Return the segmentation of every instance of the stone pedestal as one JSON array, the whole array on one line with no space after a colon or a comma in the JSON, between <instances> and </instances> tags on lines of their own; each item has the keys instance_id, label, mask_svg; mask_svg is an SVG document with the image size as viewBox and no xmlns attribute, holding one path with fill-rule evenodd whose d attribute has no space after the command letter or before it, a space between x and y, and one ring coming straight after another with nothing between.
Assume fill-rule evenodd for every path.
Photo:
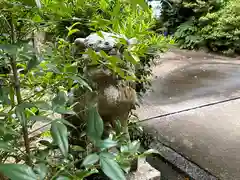
<instances>
[{"instance_id":1,"label":"stone pedestal","mask_svg":"<svg viewBox=\"0 0 240 180\"><path fill-rule=\"evenodd\" d=\"M150 163L146 162L145 158L142 158L138 160L138 168L136 172L132 172L127 175L127 180L160 180L161 174L161 173L150 165L148 164Z\"/></svg>"}]
</instances>

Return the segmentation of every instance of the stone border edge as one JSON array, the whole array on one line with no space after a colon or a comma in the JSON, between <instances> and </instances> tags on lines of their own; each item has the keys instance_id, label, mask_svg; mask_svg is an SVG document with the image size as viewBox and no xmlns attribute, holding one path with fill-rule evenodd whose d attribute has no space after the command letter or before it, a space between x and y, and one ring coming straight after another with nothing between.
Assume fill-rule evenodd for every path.
<instances>
[{"instance_id":1,"label":"stone border edge","mask_svg":"<svg viewBox=\"0 0 240 180\"><path fill-rule=\"evenodd\" d=\"M147 128L143 128L143 130L136 135L137 134L134 134L133 139L138 138L136 139L140 139L141 143L145 149L152 149L157 150L159 156L175 168L189 176L191 179L196 180L219 180L219 179L197 165L190 161L182 155L181 155L169 147L164 145L158 138L147 130Z\"/></svg>"}]
</instances>

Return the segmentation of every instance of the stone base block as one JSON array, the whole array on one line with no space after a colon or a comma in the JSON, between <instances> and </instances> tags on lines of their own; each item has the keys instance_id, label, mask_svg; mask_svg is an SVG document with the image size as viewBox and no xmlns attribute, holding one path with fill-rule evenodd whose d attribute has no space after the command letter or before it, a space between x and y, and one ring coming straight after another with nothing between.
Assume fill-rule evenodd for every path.
<instances>
[{"instance_id":1,"label":"stone base block","mask_svg":"<svg viewBox=\"0 0 240 180\"><path fill-rule=\"evenodd\" d=\"M145 158L140 158L138 161L138 170L136 172L132 172L127 175L127 180L160 180L161 174L159 171L154 168L147 162L146 162Z\"/></svg>"}]
</instances>

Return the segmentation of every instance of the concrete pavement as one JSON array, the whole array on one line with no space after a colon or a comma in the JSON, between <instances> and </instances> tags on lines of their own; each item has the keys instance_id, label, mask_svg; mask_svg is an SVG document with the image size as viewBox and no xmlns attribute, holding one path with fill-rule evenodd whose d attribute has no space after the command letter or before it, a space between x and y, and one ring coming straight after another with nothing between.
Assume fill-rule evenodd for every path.
<instances>
[{"instance_id":1,"label":"concrete pavement","mask_svg":"<svg viewBox=\"0 0 240 180\"><path fill-rule=\"evenodd\" d=\"M202 105L235 97L240 96L240 61L236 58L229 58L198 52L193 52L174 50L162 55L159 60L156 67L152 68L154 73L152 90L145 95L142 107L137 111L141 120L143 119ZM224 180L236 180L240 179L240 100L235 100L223 103L201 108L143 122L144 126L156 131L156 135L162 142L208 171L218 178Z\"/></svg>"}]
</instances>

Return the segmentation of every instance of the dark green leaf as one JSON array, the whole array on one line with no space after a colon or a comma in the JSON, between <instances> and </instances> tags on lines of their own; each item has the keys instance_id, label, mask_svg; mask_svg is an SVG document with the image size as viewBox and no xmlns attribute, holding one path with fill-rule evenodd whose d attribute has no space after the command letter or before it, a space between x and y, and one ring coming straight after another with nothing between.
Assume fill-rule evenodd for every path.
<instances>
[{"instance_id":1,"label":"dark green leaf","mask_svg":"<svg viewBox=\"0 0 240 180\"><path fill-rule=\"evenodd\" d=\"M102 119L99 114L96 107L92 107L88 109L87 114L87 135L93 140L97 140L101 139L101 135L102 137L104 127Z\"/></svg>"},{"instance_id":2,"label":"dark green leaf","mask_svg":"<svg viewBox=\"0 0 240 180\"><path fill-rule=\"evenodd\" d=\"M35 168L34 169L39 177L40 180L44 180L45 176L46 177L48 170L46 165L42 163L40 164L36 164Z\"/></svg>"},{"instance_id":3,"label":"dark green leaf","mask_svg":"<svg viewBox=\"0 0 240 180\"><path fill-rule=\"evenodd\" d=\"M36 101L38 102L34 102L35 106L43 110L51 110L51 106L46 102L42 101Z\"/></svg>"},{"instance_id":4,"label":"dark green leaf","mask_svg":"<svg viewBox=\"0 0 240 180\"><path fill-rule=\"evenodd\" d=\"M61 74L61 73L57 67L55 66L57 65L51 64L47 64L47 66L49 69L50 70L55 73L60 74Z\"/></svg>"},{"instance_id":5,"label":"dark green leaf","mask_svg":"<svg viewBox=\"0 0 240 180\"><path fill-rule=\"evenodd\" d=\"M59 92L58 92L57 96L53 98L52 103L53 107L61 106L65 105L65 104L67 101L67 96L65 92L61 91Z\"/></svg>"},{"instance_id":6,"label":"dark green leaf","mask_svg":"<svg viewBox=\"0 0 240 180\"><path fill-rule=\"evenodd\" d=\"M26 115L24 109L19 107L18 105L15 110L16 114L17 117L23 126L26 126L27 124L27 120Z\"/></svg>"},{"instance_id":7,"label":"dark green leaf","mask_svg":"<svg viewBox=\"0 0 240 180\"><path fill-rule=\"evenodd\" d=\"M67 125L76 129L76 127L68 121L64 119L58 118L60 119L56 119L53 121L59 121L66 125Z\"/></svg>"},{"instance_id":8,"label":"dark green leaf","mask_svg":"<svg viewBox=\"0 0 240 180\"><path fill-rule=\"evenodd\" d=\"M82 166L89 167L87 166L92 166L93 165L99 161L99 155L95 153L94 153L92 154L91 154L85 157L85 158L82 163Z\"/></svg>"},{"instance_id":9,"label":"dark green leaf","mask_svg":"<svg viewBox=\"0 0 240 180\"><path fill-rule=\"evenodd\" d=\"M4 51L13 56L15 56L17 52L18 46L9 44L0 44L0 49L4 50Z\"/></svg>"},{"instance_id":10,"label":"dark green leaf","mask_svg":"<svg viewBox=\"0 0 240 180\"><path fill-rule=\"evenodd\" d=\"M126 160L124 161L120 161L119 164L122 169L127 173L129 173L130 169L131 169L131 165L130 161Z\"/></svg>"},{"instance_id":11,"label":"dark green leaf","mask_svg":"<svg viewBox=\"0 0 240 180\"><path fill-rule=\"evenodd\" d=\"M97 64L98 62L99 57L98 56L95 51L94 51L90 48L88 48L86 52L84 53L88 55L93 62L93 64Z\"/></svg>"},{"instance_id":12,"label":"dark green leaf","mask_svg":"<svg viewBox=\"0 0 240 180\"><path fill-rule=\"evenodd\" d=\"M5 142L2 140L0 140L0 150L2 150L8 152L14 151L15 150L11 148L13 147L9 147L11 146L6 142Z\"/></svg>"},{"instance_id":13,"label":"dark green leaf","mask_svg":"<svg viewBox=\"0 0 240 180\"><path fill-rule=\"evenodd\" d=\"M12 180L35 180L39 179L32 169L32 168L26 165L22 164L0 164L0 172L1 172L6 176Z\"/></svg>"},{"instance_id":14,"label":"dark green leaf","mask_svg":"<svg viewBox=\"0 0 240 180\"><path fill-rule=\"evenodd\" d=\"M34 106L34 104L33 103L25 102L18 105L18 107L22 109L29 108L35 107Z\"/></svg>"},{"instance_id":15,"label":"dark green leaf","mask_svg":"<svg viewBox=\"0 0 240 180\"><path fill-rule=\"evenodd\" d=\"M38 57L32 57L28 63L27 66L27 70L29 71L34 68L40 63L37 58Z\"/></svg>"},{"instance_id":16,"label":"dark green leaf","mask_svg":"<svg viewBox=\"0 0 240 180\"><path fill-rule=\"evenodd\" d=\"M138 64L137 63L135 59L134 59L130 53L125 50L124 52L124 56L128 61L134 65Z\"/></svg>"},{"instance_id":17,"label":"dark green leaf","mask_svg":"<svg viewBox=\"0 0 240 180\"><path fill-rule=\"evenodd\" d=\"M65 125L58 121L56 121L52 123L51 128L51 134L55 143L59 146L61 152L66 158L68 154L68 138L67 127Z\"/></svg>"},{"instance_id":18,"label":"dark green leaf","mask_svg":"<svg viewBox=\"0 0 240 180\"><path fill-rule=\"evenodd\" d=\"M10 87L9 88L9 95L11 103L12 104L14 105L15 103L15 96L14 87L12 86Z\"/></svg>"},{"instance_id":19,"label":"dark green leaf","mask_svg":"<svg viewBox=\"0 0 240 180\"><path fill-rule=\"evenodd\" d=\"M101 154L100 152L100 164L101 168L106 175L111 179L116 180L126 180L126 179L122 170L118 163L113 159L107 158L110 156L106 155L110 153L106 153L102 152Z\"/></svg>"},{"instance_id":20,"label":"dark green leaf","mask_svg":"<svg viewBox=\"0 0 240 180\"><path fill-rule=\"evenodd\" d=\"M86 171L80 170L82 171L77 171L75 175L77 178L81 178L79 179L81 180L93 174L98 173L98 170L96 169L91 169L90 171L84 170Z\"/></svg>"},{"instance_id":21,"label":"dark green leaf","mask_svg":"<svg viewBox=\"0 0 240 180\"><path fill-rule=\"evenodd\" d=\"M22 0L22 3L29 6L35 6L36 5L36 1L34 0Z\"/></svg>"},{"instance_id":22,"label":"dark green leaf","mask_svg":"<svg viewBox=\"0 0 240 180\"><path fill-rule=\"evenodd\" d=\"M57 107L53 110L57 113L62 114L68 114L73 115L76 113L72 110L64 108L66 107L59 106L61 107Z\"/></svg>"},{"instance_id":23,"label":"dark green leaf","mask_svg":"<svg viewBox=\"0 0 240 180\"><path fill-rule=\"evenodd\" d=\"M0 85L0 104L6 105L10 105L11 104L11 100L9 98L10 89L9 88L1 87Z\"/></svg>"},{"instance_id":24,"label":"dark green leaf","mask_svg":"<svg viewBox=\"0 0 240 180\"><path fill-rule=\"evenodd\" d=\"M104 152L100 153L106 158L114 160L115 158L114 154L112 153Z\"/></svg>"}]
</instances>

